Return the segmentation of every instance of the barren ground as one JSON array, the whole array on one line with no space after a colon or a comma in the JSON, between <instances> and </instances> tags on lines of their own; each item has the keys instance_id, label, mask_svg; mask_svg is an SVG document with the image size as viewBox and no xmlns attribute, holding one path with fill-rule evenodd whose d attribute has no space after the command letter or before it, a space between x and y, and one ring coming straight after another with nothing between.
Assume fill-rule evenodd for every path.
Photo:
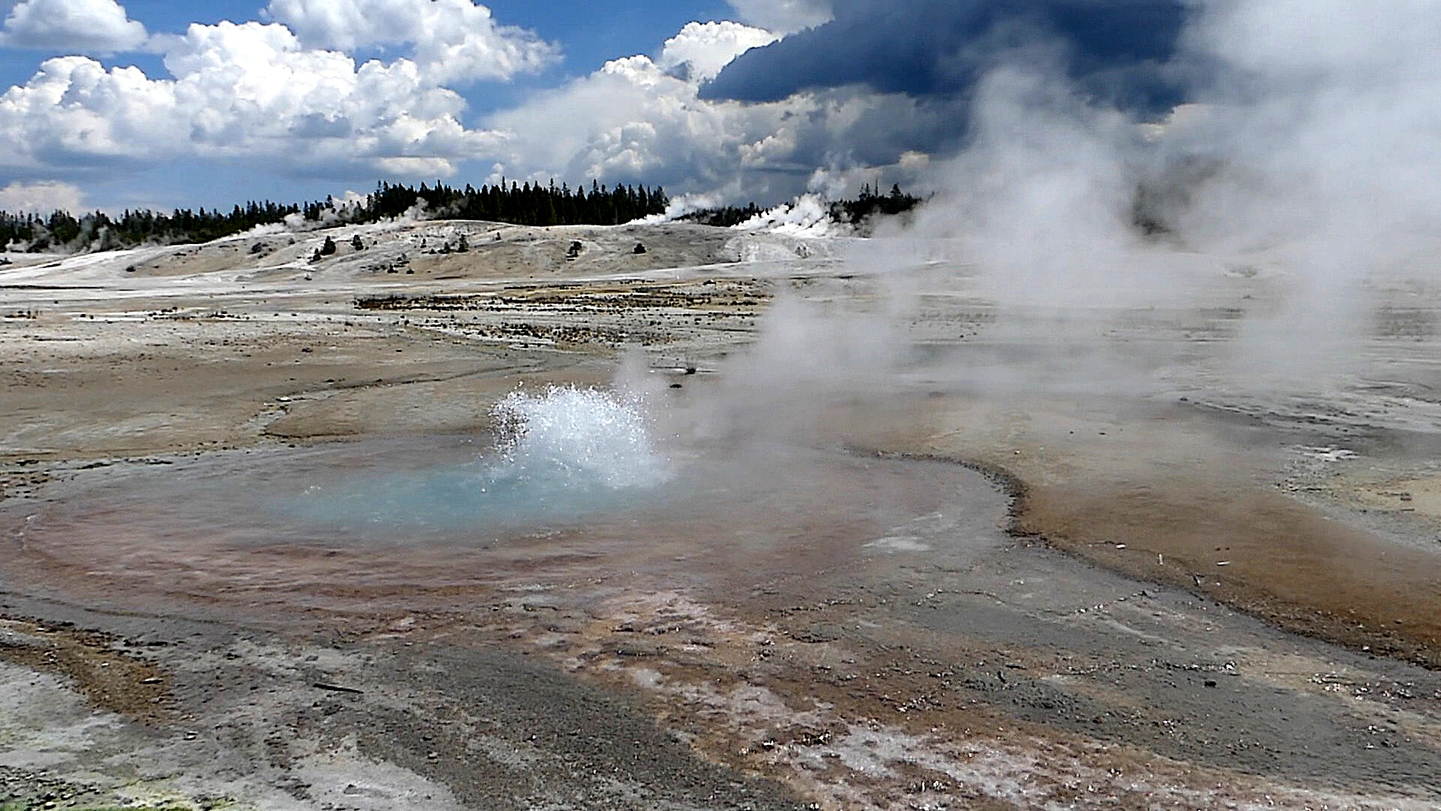
<instances>
[{"instance_id":1,"label":"barren ground","mask_svg":"<svg viewBox=\"0 0 1441 811\"><path fill-rule=\"evenodd\" d=\"M1246 311L1271 294L1266 278L1226 274L1174 308L1071 313L1103 351L1148 360L1095 385L995 385L996 371L1056 363L1055 341L967 286L965 268L933 267L901 324L914 353L849 376L830 367L853 334L844 315L801 334L772 365L757 330L779 299L843 313L884 307L865 266L840 261L849 245L688 226L529 229L478 222L339 229L339 256L308 263L323 234L275 235L67 259L18 256L0 270L0 512L7 550L0 558L0 808L597 808L1434 807L1441 799L1441 476L1434 461L1441 415L1434 295L1411 286L1384 287L1355 371L1321 392L1238 385L1216 370ZM476 545L234 544L215 534L159 532L191 481L261 481L285 465L452 453L459 438L485 445L493 402L520 384L608 385L629 346L677 424L717 420L730 430L698 444L699 453L734 464L709 496L635 519Z\"/></svg>"}]
</instances>

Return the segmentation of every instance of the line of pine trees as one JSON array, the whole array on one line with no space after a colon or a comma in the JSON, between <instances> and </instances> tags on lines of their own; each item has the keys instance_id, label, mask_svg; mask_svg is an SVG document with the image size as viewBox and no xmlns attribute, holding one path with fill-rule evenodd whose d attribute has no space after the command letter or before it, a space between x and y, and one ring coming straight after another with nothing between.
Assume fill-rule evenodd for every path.
<instances>
[{"instance_id":1,"label":"line of pine trees","mask_svg":"<svg viewBox=\"0 0 1441 811\"><path fill-rule=\"evenodd\" d=\"M424 199L429 217L496 221L524 225L609 225L620 224L664 212L670 200L661 187L618 185L612 189L592 180L589 193L582 187L572 190L566 183L557 187L553 179L549 185L511 182L508 187L503 180L497 185L484 185L479 190L468 184L462 190L439 183L432 187L422 184L417 188L381 182L358 208L362 222L400 216ZM320 219L325 215L320 211L306 211L307 218Z\"/></svg>"},{"instance_id":2,"label":"line of pine trees","mask_svg":"<svg viewBox=\"0 0 1441 811\"><path fill-rule=\"evenodd\" d=\"M903 192L897 184L893 186L888 194L881 195L878 184L874 187L867 183L856 198L831 201L829 205L830 215L835 221L860 224L875 216L892 216L912 210L923 202L923 198ZM747 221L764 212L754 202L744 206L724 206L693 211L679 216L677 220L721 227L731 227Z\"/></svg>"},{"instance_id":3,"label":"line of pine trees","mask_svg":"<svg viewBox=\"0 0 1441 811\"><path fill-rule=\"evenodd\" d=\"M78 218L64 211L57 211L44 219L32 214L21 215L0 211L0 246L21 245L32 251L56 249L84 249L105 250L149 243L201 242L245 231L259 225L280 222L287 215L300 213L300 206L251 201L243 208L237 204L230 212L182 209L167 214L144 210L127 210L116 219L98 210Z\"/></svg>"},{"instance_id":4,"label":"line of pine trees","mask_svg":"<svg viewBox=\"0 0 1441 811\"><path fill-rule=\"evenodd\" d=\"M115 219L99 211L78 217L59 210L46 217L0 211L0 248L40 252L50 250L108 250L146 244L178 244L204 242L297 217L304 221L323 224L368 223L398 217L417 209L422 217L496 221L524 225L613 225L664 212L670 200L661 187L618 185L611 188L593 181L588 188L512 182L457 188L440 183L415 187L381 181L372 193L356 201L338 202L331 198L302 205L252 201L229 211L178 209L168 215L147 210L126 211ZM831 214L836 220L859 223L874 215L893 215L913 209L923 199L902 192L896 185L886 195L867 184L857 198L831 202ZM689 213L683 220L724 227L743 222L762 211L753 203L743 207L724 207Z\"/></svg>"},{"instance_id":5,"label":"line of pine trees","mask_svg":"<svg viewBox=\"0 0 1441 811\"><path fill-rule=\"evenodd\" d=\"M898 184L893 185L889 193L882 196L878 183L874 188L866 183L857 199L831 202L831 214L834 219L847 222L859 223L875 215L893 216L912 210L923 202L922 198L902 192Z\"/></svg>"},{"instance_id":6,"label":"line of pine trees","mask_svg":"<svg viewBox=\"0 0 1441 811\"><path fill-rule=\"evenodd\" d=\"M455 188L439 183L414 187L381 181L374 192L354 203L338 203L331 198L302 205L283 205L268 201L236 205L231 211L179 209L170 214L128 210L116 219L98 211L78 217L59 210L46 217L0 211L0 249L39 251L56 250L106 250L146 244L179 244L203 242L240 233L261 225L281 223L294 214L315 223L369 223L403 215L420 205L422 217L486 220L525 225L619 224L663 212L670 201L662 188L622 185L611 188L593 181L589 191L550 184L513 183Z\"/></svg>"},{"instance_id":7,"label":"line of pine trees","mask_svg":"<svg viewBox=\"0 0 1441 811\"><path fill-rule=\"evenodd\" d=\"M690 222L719 227L732 227L748 220L760 214L763 210L753 202L743 206L724 206L705 209L689 212L678 217L679 221Z\"/></svg>"}]
</instances>

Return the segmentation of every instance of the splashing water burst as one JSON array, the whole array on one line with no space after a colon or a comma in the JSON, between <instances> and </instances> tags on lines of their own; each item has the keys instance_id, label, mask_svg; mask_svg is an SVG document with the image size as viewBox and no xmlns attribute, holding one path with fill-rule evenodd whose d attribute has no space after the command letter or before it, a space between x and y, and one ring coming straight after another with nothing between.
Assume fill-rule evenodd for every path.
<instances>
[{"instance_id":1,"label":"splashing water burst","mask_svg":"<svg viewBox=\"0 0 1441 811\"><path fill-rule=\"evenodd\" d=\"M491 409L498 439L493 453L458 464L425 466L350 475L342 482L312 483L300 498L282 498L282 510L307 522L346 527L371 538L405 538L436 533L454 538L526 529L541 530L603 514L638 507L665 496L655 491L671 479L669 460L657 451L638 398L610 392L572 387L552 387L537 395L518 390L504 398Z\"/></svg>"},{"instance_id":2,"label":"splashing water burst","mask_svg":"<svg viewBox=\"0 0 1441 811\"><path fill-rule=\"evenodd\" d=\"M572 387L551 387L542 395L532 395L517 390L499 402L491 412L502 434L503 461L492 468L491 475L497 482L509 480L544 482L561 489L654 487L668 479L668 461L657 452L638 399L620 394Z\"/></svg>"}]
</instances>

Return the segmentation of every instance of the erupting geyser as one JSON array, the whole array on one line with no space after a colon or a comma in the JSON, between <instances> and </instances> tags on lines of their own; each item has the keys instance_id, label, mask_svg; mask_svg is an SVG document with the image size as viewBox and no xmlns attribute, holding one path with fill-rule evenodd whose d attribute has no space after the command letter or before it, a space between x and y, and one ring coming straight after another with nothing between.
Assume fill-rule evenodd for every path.
<instances>
[{"instance_id":1,"label":"erupting geyser","mask_svg":"<svg viewBox=\"0 0 1441 811\"><path fill-rule=\"evenodd\" d=\"M615 392L573 387L551 387L535 395L519 389L498 402L492 410L497 436L496 452L454 465L432 465L410 470L394 470L349 478L331 486L312 484L298 503L297 510L309 518L352 526L363 523L377 529L492 532L565 522L595 513L632 506L642 493L669 479L669 462L656 449L638 398Z\"/></svg>"},{"instance_id":2,"label":"erupting geyser","mask_svg":"<svg viewBox=\"0 0 1441 811\"><path fill-rule=\"evenodd\" d=\"M551 387L543 395L530 395L520 389L501 400L492 410L501 437L504 460L490 469L489 476L494 485L517 481L538 488L538 495L608 488L617 489L655 486L668 478L668 460L657 452L638 398L611 392L571 387Z\"/></svg>"}]
</instances>

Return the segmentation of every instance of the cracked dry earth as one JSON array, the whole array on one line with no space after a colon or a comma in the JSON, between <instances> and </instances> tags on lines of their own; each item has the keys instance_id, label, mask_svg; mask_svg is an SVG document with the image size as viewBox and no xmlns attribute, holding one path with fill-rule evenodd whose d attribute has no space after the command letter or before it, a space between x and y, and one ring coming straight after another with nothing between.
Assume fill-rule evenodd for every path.
<instances>
[{"instance_id":1,"label":"cracked dry earth","mask_svg":"<svg viewBox=\"0 0 1441 811\"><path fill-rule=\"evenodd\" d=\"M1409 581L1390 581L1389 568L1358 566L1348 582L1409 584L1435 576L1426 534L1425 461L1411 455L1426 432L1409 419L1428 406L1358 384L1349 416L1315 422L1315 408L1218 389L1201 390L1194 373L1159 393L998 401L922 368L883 393L832 397L833 407L791 416L813 430L699 435L674 450L692 470L663 497L583 518L503 529L305 527L269 512L268 494L361 471L449 464L488 447L489 404L522 381L602 384L612 376L619 345L645 334L665 413L679 425L703 424L715 402L744 399L719 370L749 337L779 284L824 301L866 298L822 256L801 262L788 244L737 246L700 228L646 235L652 258L671 251L693 266L630 269L594 265L602 280L519 278L514 266L487 268L485 251L392 285L394 277L336 276L345 270L278 266L214 279L250 252L243 244L116 259L78 269L91 275L68 282L59 271L9 292L40 317L6 322L1 347L16 406L2 418L7 553L0 562L0 808L1432 808L1441 803L1441 674L1425 667L1429 592L1357 598L1343 630L1335 597L1258 552L1266 540L1246 531L1249 496L1285 494L1273 527L1327 520L1408 561ZM917 337L1007 353L989 305L937 297L917 317ZM576 235L500 229L494 262L558 255ZM1374 345L1420 392L1427 345ZM1212 310L1146 316L1173 320L1148 329L1192 352L1194 336L1172 336ZM188 274L204 291L173 291L171 279ZM115 285L113 299L79 285Z\"/></svg>"}]
</instances>

